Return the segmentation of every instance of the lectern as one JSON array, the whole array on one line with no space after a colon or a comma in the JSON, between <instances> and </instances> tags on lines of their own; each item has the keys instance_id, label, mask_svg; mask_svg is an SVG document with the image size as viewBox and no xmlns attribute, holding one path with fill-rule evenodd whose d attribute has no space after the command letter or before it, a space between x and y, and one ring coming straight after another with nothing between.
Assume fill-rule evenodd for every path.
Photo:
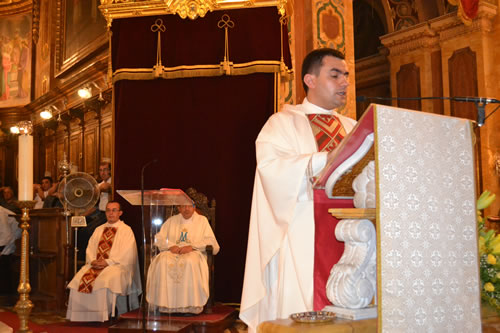
<instances>
[{"instance_id":1,"label":"lectern","mask_svg":"<svg viewBox=\"0 0 500 333\"><path fill-rule=\"evenodd\" d=\"M315 197L322 197L321 206L327 206L329 200L335 207L335 200L347 200L346 206L353 205L352 196L346 188L371 159L375 162L375 190L376 204L374 208L376 235L376 298L379 332L431 332L460 331L481 332L479 267L477 241L474 149L472 124L470 120L379 105L371 104L353 131L344 140L318 180L315 187ZM327 246L328 238L335 248L339 248L339 242L331 231L342 217L327 222L330 232L316 248L316 262L324 263L329 260L331 265L315 266L315 282L318 275L324 280L338 259L322 255L321 248ZM315 290L315 306L319 303L316 295L325 296L325 289Z\"/></svg>"}]
</instances>

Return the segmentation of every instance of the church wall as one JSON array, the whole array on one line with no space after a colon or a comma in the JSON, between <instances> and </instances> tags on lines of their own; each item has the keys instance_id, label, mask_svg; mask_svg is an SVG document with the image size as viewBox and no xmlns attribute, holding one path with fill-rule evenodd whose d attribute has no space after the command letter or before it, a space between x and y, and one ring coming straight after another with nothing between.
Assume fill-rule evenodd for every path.
<instances>
[{"instance_id":1,"label":"church wall","mask_svg":"<svg viewBox=\"0 0 500 333\"><path fill-rule=\"evenodd\" d=\"M466 25L458 18L456 13L449 13L419 24L386 35L381 38L382 42L389 50L389 58L391 66L391 90L394 97L398 97L398 82L396 76L401 67L413 63L420 71L421 96L461 96L500 97L500 89L497 78L500 73L500 64L495 59L500 59L500 29L500 22L497 14L498 8L493 1L480 1L478 16L474 19L470 25ZM500 136L498 136L499 126L494 115L486 121L485 126L476 130L478 134L477 147L478 151L477 168L478 192L487 189L499 194L499 177L495 170L495 156L499 150ZM477 111L474 103L452 102L447 100L442 102L423 100L421 111L460 116L476 120ZM500 207L500 203L498 199L488 210L486 214L497 214ZM486 105L486 114L490 114L496 105Z\"/></svg>"},{"instance_id":2,"label":"church wall","mask_svg":"<svg viewBox=\"0 0 500 333\"><path fill-rule=\"evenodd\" d=\"M30 86L32 93L31 103L7 109L0 109L0 117L2 132L0 136L0 150L5 158L1 160L1 165L12 164L12 159L8 158L10 151L17 151L17 138L9 133L10 126L23 119L31 119L34 124L34 181L39 182L43 176L49 175L56 179L58 175L58 163L66 156L78 169L96 175L100 159L104 157L111 159L111 94L107 80L107 37L102 16L99 31L105 32L100 35L98 45L92 43L76 48L72 55L65 51L65 47L74 45L71 39L65 40L65 2L61 0L53 1L48 0L30 1L23 1L8 8L0 6L0 14L4 12L10 15L12 8L22 6L22 9L33 16L32 35L33 79ZM17 192L17 182L15 169L6 166L0 169L0 178L4 184L11 185ZM92 98L84 101L77 94L77 90L86 84L90 84L92 89ZM42 120L39 115L41 111L50 107L54 116L51 120ZM95 9L91 13L101 15L97 7L97 0L81 4L87 6L91 3L95 4ZM82 16L83 23L91 26L93 21L85 21L86 17ZM100 91L104 98L98 96ZM102 133L107 134L101 139Z\"/></svg>"},{"instance_id":3,"label":"church wall","mask_svg":"<svg viewBox=\"0 0 500 333\"><path fill-rule=\"evenodd\" d=\"M483 174L485 183L484 188L496 193L497 199L487 211L487 215L500 215L500 119L500 111L495 111L497 112L486 120L486 125L482 132L481 136L483 148ZM495 98L500 100L500 85L498 84L500 76L500 15L493 16L491 32L488 36L488 42L485 51L487 58L485 73L484 96ZM488 116L499 104L491 104L486 107L486 115ZM500 1L497 1L497 7L500 8Z\"/></svg>"}]
</instances>

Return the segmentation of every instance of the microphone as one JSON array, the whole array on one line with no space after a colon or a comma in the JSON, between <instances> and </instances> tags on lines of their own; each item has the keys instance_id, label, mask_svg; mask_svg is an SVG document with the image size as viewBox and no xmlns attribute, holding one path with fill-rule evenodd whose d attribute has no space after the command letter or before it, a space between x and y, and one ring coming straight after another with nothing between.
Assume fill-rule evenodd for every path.
<instances>
[{"instance_id":1,"label":"microphone","mask_svg":"<svg viewBox=\"0 0 500 333\"><path fill-rule=\"evenodd\" d=\"M476 97L450 97L450 99L454 101L465 102L484 103L486 104L491 103L500 103L500 101L496 99L492 98Z\"/></svg>"},{"instance_id":2,"label":"microphone","mask_svg":"<svg viewBox=\"0 0 500 333\"><path fill-rule=\"evenodd\" d=\"M476 103L476 105L478 109L477 121L477 125L478 127L482 127L484 125L485 119L485 103Z\"/></svg>"},{"instance_id":3,"label":"microphone","mask_svg":"<svg viewBox=\"0 0 500 333\"><path fill-rule=\"evenodd\" d=\"M363 102L371 100L448 100L460 102L465 102L482 103L486 104L491 103L496 103L500 104L500 100L492 98L478 97L378 97L356 96L356 102Z\"/></svg>"}]
</instances>

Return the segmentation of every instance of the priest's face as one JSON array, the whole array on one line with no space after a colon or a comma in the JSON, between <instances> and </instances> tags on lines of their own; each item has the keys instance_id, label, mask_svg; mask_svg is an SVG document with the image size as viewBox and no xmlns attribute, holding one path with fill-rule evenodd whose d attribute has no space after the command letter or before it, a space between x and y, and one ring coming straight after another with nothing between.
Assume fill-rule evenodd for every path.
<instances>
[{"instance_id":1,"label":"priest's face","mask_svg":"<svg viewBox=\"0 0 500 333\"><path fill-rule=\"evenodd\" d=\"M178 206L179 213L184 217L182 218L187 219L191 218L194 213L195 209L194 205L182 205Z\"/></svg>"},{"instance_id":2,"label":"priest's face","mask_svg":"<svg viewBox=\"0 0 500 333\"><path fill-rule=\"evenodd\" d=\"M322 65L317 73L308 74L303 78L308 87L307 97L310 102L327 110L335 109L346 104L347 90L349 85L347 65L344 60L331 56L325 56L322 60Z\"/></svg>"},{"instance_id":3,"label":"priest's face","mask_svg":"<svg viewBox=\"0 0 500 333\"><path fill-rule=\"evenodd\" d=\"M112 224L118 222L123 212L121 210L119 203L115 202L109 202L106 207L106 211L105 212L107 219L108 223Z\"/></svg>"}]
</instances>

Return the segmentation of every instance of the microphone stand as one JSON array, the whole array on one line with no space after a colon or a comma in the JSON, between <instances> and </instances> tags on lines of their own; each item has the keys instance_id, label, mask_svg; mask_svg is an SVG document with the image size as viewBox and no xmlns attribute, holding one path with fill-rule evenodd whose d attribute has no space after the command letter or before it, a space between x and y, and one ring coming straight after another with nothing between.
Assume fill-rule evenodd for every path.
<instances>
[{"instance_id":1,"label":"microphone stand","mask_svg":"<svg viewBox=\"0 0 500 333\"><path fill-rule=\"evenodd\" d=\"M150 161L143 166L141 170L141 215L143 243L142 249L143 267L141 283L142 287L141 307L142 315L142 331L145 333L146 331L146 300L145 296L146 290L146 284L145 280L146 276L146 236L145 227L144 204L144 172L147 167L152 164L157 162L159 160L155 159Z\"/></svg>"}]
</instances>

